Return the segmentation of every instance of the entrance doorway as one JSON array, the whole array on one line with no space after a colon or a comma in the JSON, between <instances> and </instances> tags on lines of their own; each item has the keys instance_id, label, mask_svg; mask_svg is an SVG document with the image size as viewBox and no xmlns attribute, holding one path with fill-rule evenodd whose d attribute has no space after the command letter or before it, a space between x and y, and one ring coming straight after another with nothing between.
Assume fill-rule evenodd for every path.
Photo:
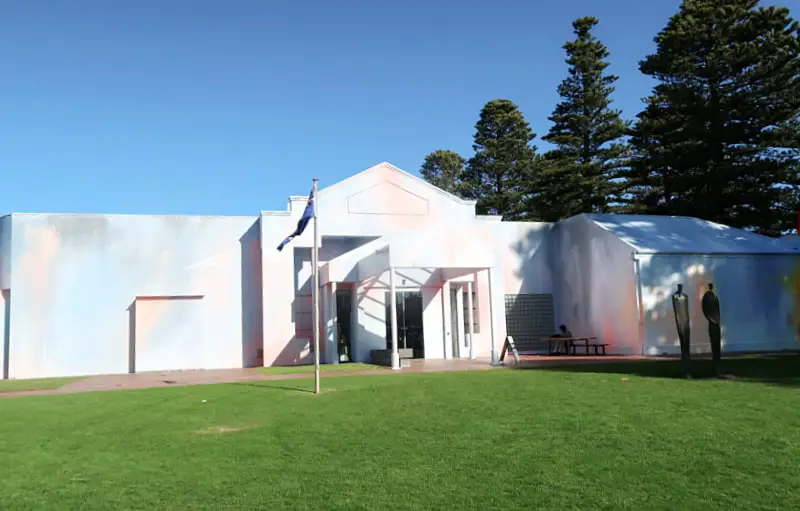
<instances>
[{"instance_id":1,"label":"entrance doorway","mask_svg":"<svg viewBox=\"0 0 800 511\"><path fill-rule=\"evenodd\" d=\"M401 291L396 293L397 322L398 332L398 350L407 349L413 351L413 358L424 358L423 311L422 293L417 291ZM386 309L386 345L389 350L393 349L392 340L391 307L390 308L391 293L387 292L385 296Z\"/></svg>"},{"instance_id":2,"label":"entrance doorway","mask_svg":"<svg viewBox=\"0 0 800 511\"><path fill-rule=\"evenodd\" d=\"M337 356L340 363L352 362L352 290L348 288L336 290L337 337L338 341L337 351L338 350Z\"/></svg>"}]
</instances>

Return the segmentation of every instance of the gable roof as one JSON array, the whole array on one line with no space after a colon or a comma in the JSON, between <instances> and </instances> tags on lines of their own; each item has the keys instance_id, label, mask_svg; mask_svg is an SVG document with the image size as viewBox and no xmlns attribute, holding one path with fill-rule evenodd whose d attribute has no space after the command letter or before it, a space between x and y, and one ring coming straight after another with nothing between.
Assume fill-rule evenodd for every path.
<instances>
[{"instance_id":1,"label":"gable roof","mask_svg":"<svg viewBox=\"0 0 800 511\"><path fill-rule=\"evenodd\" d=\"M645 215L583 214L584 218L610 233L633 248L639 254L677 254L684 253L707 254L799 254L798 248L789 243L747 231L700 219L690 217Z\"/></svg>"},{"instance_id":2,"label":"gable roof","mask_svg":"<svg viewBox=\"0 0 800 511\"><path fill-rule=\"evenodd\" d=\"M451 193L441 189L435 186L418 176L405 171L388 162L383 162L371 167L321 189L318 194L328 193L340 185L350 182L370 173L378 172L382 170L387 170L401 174L402 176L410 178L419 184L457 203L469 206L473 206L478 202L473 200L465 200Z\"/></svg>"}]
</instances>

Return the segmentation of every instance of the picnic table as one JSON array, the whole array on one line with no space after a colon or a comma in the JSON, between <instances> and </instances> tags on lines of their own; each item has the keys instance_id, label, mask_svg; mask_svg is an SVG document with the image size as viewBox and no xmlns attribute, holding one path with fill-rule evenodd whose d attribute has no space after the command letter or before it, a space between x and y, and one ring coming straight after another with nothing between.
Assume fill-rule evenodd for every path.
<instances>
[{"instance_id":1,"label":"picnic table","mask_svg":"<svg viewBox=\"0 0 800 511\"><path fill-rule=\"evenodd\" d=\"M566 337L557 336L553 337L546 337L542 339L548 342L548 355L577 355L577 348L583 348L588 357L591 348L595 355L599 355L601 350L603 355L607 354L605 349L607 344L596 343L597 337Z\"/></svg>"}]
</instances>

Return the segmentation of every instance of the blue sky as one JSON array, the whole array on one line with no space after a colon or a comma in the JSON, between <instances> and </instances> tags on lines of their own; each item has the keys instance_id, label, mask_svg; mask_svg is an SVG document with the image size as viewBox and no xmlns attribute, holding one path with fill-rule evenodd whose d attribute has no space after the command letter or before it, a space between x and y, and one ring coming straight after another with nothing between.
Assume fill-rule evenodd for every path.
<instances>
[{"instance_id":1,"label":"blue sky","mask_svg":"<svg viewBox=\"0 0 800 511\"><path fill-rule=\"evenodd\" d=\"M425 154L437 148L448 148L470 157L473 128L483 103L495 98L507 98L519 104L538 136L544 135L566 68L562 44L571 37L571 20L588 14L601 18L596 34L611 48L611 71L620 75L615 100L628 119L634 116L653 83L638 73L637 62L654 49L653 38L679 6L679 0L577 0L554 2L523 0L407 0L391 2L375 0L215 0L72 0L4 0L0 5L0 40L2 71L0 82L0 212L144 213L229 215L256 215L260 210L285 209L287 195L306 194L315 175L323 187L384 160L416 173ZM788 1L796 16L799 0Z\"/></svg>"}]
</instances>

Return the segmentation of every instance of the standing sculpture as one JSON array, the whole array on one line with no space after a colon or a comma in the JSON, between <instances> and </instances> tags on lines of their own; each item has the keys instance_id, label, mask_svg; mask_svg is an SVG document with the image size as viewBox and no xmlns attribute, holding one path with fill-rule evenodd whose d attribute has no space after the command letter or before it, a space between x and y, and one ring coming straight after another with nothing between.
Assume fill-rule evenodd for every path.
<instances>
[{"instance_id":1,"label":"standing sculpture","mask_svg":"<svg viewBox=\"0 0 800 511\"><path fill-rule=\"evenodd\" d=\"M701 301L703 313L708 322L709 336L712 352L712 357L714 369L717 376L720 376L719 366L721 358L721 336L720 313L720 306L718 297L714 291L713 283L708 283L708 289L704 294Z\"/></svg>"},{"instance_id":2,"label":"standing sculpture","mask_svg":"<svg viewBox=\"0 0 800 511\"><path fill-rule=\"evenodd\" d=\"M678 335L680 341L682 368L686 378L691 378L690 363L690 322L688 296L683 291L683 284L677 284L677 290L672 296L673 307Z\"/></svg>"}]
</instances>

